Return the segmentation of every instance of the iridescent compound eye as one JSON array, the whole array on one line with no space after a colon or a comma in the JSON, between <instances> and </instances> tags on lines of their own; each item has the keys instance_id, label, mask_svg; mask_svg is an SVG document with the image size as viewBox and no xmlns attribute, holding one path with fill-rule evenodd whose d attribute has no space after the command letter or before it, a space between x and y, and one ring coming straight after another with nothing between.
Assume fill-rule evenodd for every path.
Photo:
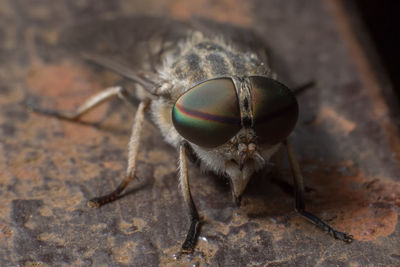
<instances>
[{"instance_id":1,"label":"iridescent compound eye","mask_svg":"<svg viewBox=\"0 0 400 267\"><path fill-rule=\"evenodd\" d=\"M257 135L259 143L263 143L276 144L286 139L293 129L298 119L298 104L294 93L282 84L272 79L260 76L252 76L250 79L253 95L254 128Z\"/></svg>"},{"instance_id":2,"label":"iridescent compound eye","mask_svg":"<svg viewBox=\"0 0 400 267\"><path fill-rule=\"evenodd\" d=\"M174 126L180 135L191 142L202 147L215 147L224 144L238 132L241 128L240 113L237 95L234 84L230 78L221 78L206 81L197 85L180 96L173 107L172 114L172 118Z\"/></svg>"}]
</instances>

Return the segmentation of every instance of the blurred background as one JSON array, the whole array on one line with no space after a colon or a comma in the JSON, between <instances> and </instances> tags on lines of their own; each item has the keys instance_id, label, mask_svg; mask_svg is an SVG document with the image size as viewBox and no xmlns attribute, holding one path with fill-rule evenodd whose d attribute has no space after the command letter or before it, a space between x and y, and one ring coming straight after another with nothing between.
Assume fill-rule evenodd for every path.
<instances>
[{"instance_id":1,"label":"blurred background","mask_svg":"<svg viewBox=\"0 0 400 267\"><path fill-rule=\"evenodd\" d=\"M359 0L355 0L354 5L358 10L361 18L370 37L376 49L381 61L397 95L398 101L400 98L400 34L399 28L400 20L398 1L389 0L385 1L371 0L367 1Z\"/></svg>"}]
</instances>

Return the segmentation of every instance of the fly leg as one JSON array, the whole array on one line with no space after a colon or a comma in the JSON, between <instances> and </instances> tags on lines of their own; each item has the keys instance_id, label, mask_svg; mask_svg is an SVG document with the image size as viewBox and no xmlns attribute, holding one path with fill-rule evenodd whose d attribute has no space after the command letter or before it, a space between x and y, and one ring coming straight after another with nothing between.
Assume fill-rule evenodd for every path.
<instances>
[{"instance_id":1,"label":"fly leg","mask_svg":"<svg viewBox=\"0 0 400 267\"><path fill-rule=\"evenodd\" d=\"M97 208L116 199L133 179L135 177L136 161L141 131L142 129L144 117L144 113L146 109L150 104L150 100L144 100L139 105L136 113L129 144L128 167L126 176L114 191L106 195L95 198L88 202L88 207ZM128 93L121 87L118 86L109 88L91 97L85 102L74 112L67 112L63 111L42 109L33 107L32 109L37 112L47 115L54 116L61 119L71 120L76 121L83 115L92 110L101 104L115 97L118 97L131 104Z\"/></svg>"},{"instance_id":2,"label":"fly leg","mask_svg":"<svg viewBox=\"0 0 400 267\"><path fill-rule=\"evenodd\" d=\"M92 199L88 202L88 206L93 208L97 208L107 203L114 201L134 178L135 177L136 163L137 156L139 145L141 131L143 126L144 114L145 110L149 105L151 100L145 100L140 103L137 110L134 123L132 127L132 131L129 144L128 162L128 166L125 178L123 180L114 191L110 193L103 196L97 197Z\"/></svg>"},{"instance_id":3,"label":"fly leg","mask_svg":"<svg viewBox=\"0 0 400 267\"><path fill-rule=\"evenodd\" d=\"M295 191L296 207L296 211L303 216L309 220L317 226L323 230L328 232L332 236L336 239L342 240L343 241L349 243L353 241L353 236L343 232L338 231L334 229L326 223L316 216L309 212L305 211L304 194L304 188L303 177L301 173L299 165L295 157L294 152L290 144L289 144L287 140L284 143L286 147L294 178Z\"/></svg>"},{"instance_id":4,"label":"fly leg","mask_svg":"<svg viewBox=\"0 0 400 267\"><path fill-rule=\"evenodd\" d=\"M77 110L73 112L45 109L34 107L30 107L33 111L47 115L56 117L62 119L75 121L79 119L83 115L92 110L101 104L117 96L120 98L129 102L129 97L128 99L127 93L121 86L117 86L115 87L111 87L104 90L95 95L90 98L80 106Z\"/></svg>"},{"instance_id":5,"label":"fly leg","mask_svg":"<svg viewBox=\"0 0 400 267\"><path fill-rule=\"evenodd\" d=\"M190 218L191 222L190 227L185 240L181 248L186 252L192 252L196 244L200 228L200 221L199 216L191 195L190 190L188 178L188 173L187 164L186 151L188 148L188 143L181 143L179 150L179 175L180 185L183 195L185 203L189 210Z\"/></svg>"}]
</instances>

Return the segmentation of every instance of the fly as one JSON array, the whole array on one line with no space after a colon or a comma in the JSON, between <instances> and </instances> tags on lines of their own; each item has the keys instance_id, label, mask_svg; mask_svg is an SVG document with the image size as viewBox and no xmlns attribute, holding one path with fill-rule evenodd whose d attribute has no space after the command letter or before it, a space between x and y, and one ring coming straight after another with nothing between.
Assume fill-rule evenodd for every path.
<instances>
[{"instance_id":1,"label":"fly","mask_svg":"<svg viewBox=\"0 0 400 267\"><path fill-rule=\"evenodd\" d=\"M277 76L268 65L263 42L249 30L228 25L199 20L193 23L185 23L161 18L140 17L102 22L81 27L77 31L73 29L73 38L67 34L66 41L76 40L80 51L85 58L113 71L130 80L136 84L135 97L141 101L137 109L129 143L128 165L125 177L116 189L109 194L91 199L87 204L93 208L97 208L116 199L135 177L137 157L140 145L144 114L148 111L167 142L178 150L179 158L179 181L185 204L189 212L190 226L182 247L183 251L193 251L199 234L200 217L191 196L188 173L187 158L197 158L205 168L219 175L227 177L230 181L233 200L239 205L243 193L250 179L255 172L262 170L272 155L282 147L286 148L293 173L296 196L296 210L320 228L338 239L348 242L353 240L351 235L335 230L316 216L305 210L303 177L300 168L288 139L298 119L298 104L294 93L283 84L277 81ZM40 110L38 111L69 120L76 120L102 103L116 96L131 103L132 93L121 87L111 87L95 95L82 104L76 111L71 113L52 110Z\"/></svg>"}]
</instances>

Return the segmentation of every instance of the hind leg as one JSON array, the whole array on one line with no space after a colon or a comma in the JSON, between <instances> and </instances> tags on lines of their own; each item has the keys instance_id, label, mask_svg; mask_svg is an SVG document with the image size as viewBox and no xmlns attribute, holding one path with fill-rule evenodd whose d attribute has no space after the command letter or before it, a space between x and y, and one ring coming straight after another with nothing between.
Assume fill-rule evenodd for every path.
<instances>
[{"instance_id":1,"label":"hind leg","mask_svg":"<svg viewBox=\"0 0 400 267\"><path fill-rule=\"evenodd\" d=\"M106 102L115 97L118 97L125 101L129 102L127 95L127 93L122 87L118 86L116 87L111 87L104 90L96 94L91 97L80 106L79 105L78 109L72 112L55 110L38 108L36 107L30 107L33 111L47 115L56 117L62 119L75 121L79 119L83 115L94 109L101 104Z\"/></svg>"}]
</instances>

